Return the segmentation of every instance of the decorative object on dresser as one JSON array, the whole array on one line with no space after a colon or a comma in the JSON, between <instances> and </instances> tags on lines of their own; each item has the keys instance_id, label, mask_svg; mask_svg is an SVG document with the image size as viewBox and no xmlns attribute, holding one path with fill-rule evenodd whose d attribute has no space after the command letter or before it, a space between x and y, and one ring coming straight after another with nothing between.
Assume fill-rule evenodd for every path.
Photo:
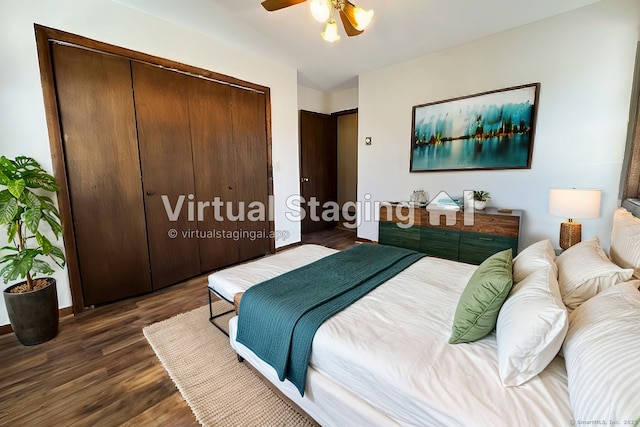
<instances>
[{"instance_id":1,"label":"decorative object on dresser","mask_svg":"<svg viewBox=\"0 0 640 427\"><path fill-rule=\"evenodd\" d=\"M561 249L567 249L581 241L581 224L572 220L576 218L582 219L599 218L600 212L601 190L577 189L559 189L555 188L549 190L549 207L548 211L550 215L568 218L568 220L561 223L559 242Z\"/></svg>"},{"instance_id":2,"label":"decorative object on dresser","mask_svg":"<svg viewBox=\"0 0 640 427\"><path fill-rule=\"evenodd\" d=\"M0 186L5 188L0 192L0 225L7 227L8 241L9 245L1 249L6 253L0 260L0 274L6 283L26 278L25 282L15 283L4 290L3 295L12 328L18 340L24 345L37 345L57 336L59 316L56 283L55 279L50 277L34 277L39 274L49 275L55 272L44 258L49 258L62 268L65 263L65 257L61 249L53 245L45 235L45 229L49 228L57 239L62 233L59 214L51 198L40 193L41 190L56 192L59 188L54 177L49 174L31 157L17 157L14 161L3 156L0 160Z\"/></svg>"},{"instance_id":3,"label":"decorative object on dresser","mask_svg":"<svg viewBox=\"0 0 640 427\"><path fill-rule=\"evenodd\" d=\"M529 169L531 164L540 82L526 85L517 86L413 106L410 172L485 169Z\"/></svg>"},{"instance_id":4,"label":"decorative object on dresser","mask_svg":"<svg viewBox=\"0 0 640 427\"><path fill-rule=\"evenodd\" d=\"M410 196L410 204L415 205L421 206L426 205L426 204L428 200L428 195L425 191L420 189L421 190L414 190Z\"/></svg>"},{"instance_id":5,"label":"decorative object on dresser","mask_svg":"<svg viewBox=\"0 0 640 427\"><path fill-rule=\"evenodd\" d=\"M474 206L475 210L483 210L485 209L488 202L491 198L490 193L485 191L479 190L480 191L475 191L473 192L474 202Z\"/></svg>"},{"instance_id":6,"label":"decorative object on dresser","mask_svg":"<svg viewBox=\"0 0 640 427\"><path fill-rule=\"evenodd\" d=\"M430 218L436 213L423 209L386 203L381 206L378 243L387 245L404 247L422 252L432 256L474 264L478 264L497 252L511 248L515 257L518 252L518 241L522 214L522 210L513 210L509 213L501 213L495 208L488 208L473 215L473 224L469 225L464 218L465 214L461 211L452 211L446 215L440 212L439 218ZM455 215L455 221L446 220Z\"/></svg>"}]
</instances>

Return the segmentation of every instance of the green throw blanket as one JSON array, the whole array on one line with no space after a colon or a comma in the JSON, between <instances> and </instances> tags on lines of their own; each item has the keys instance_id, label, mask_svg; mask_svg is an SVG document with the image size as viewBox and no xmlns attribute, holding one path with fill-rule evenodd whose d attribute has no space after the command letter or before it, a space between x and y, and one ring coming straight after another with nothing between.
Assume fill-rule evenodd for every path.
<instances>
[{"instance_id":1,"label":"green throw blanket","mask_svg":"<svg viewBox=\"0 0 640 427\"><path fill-rule=\"evenodd\" d=\"M275 369L280 380L289 379L304 396L306 376L313 338L317 329L323 322L426 255L410 250L382 245L360 244L251 287L243 295L240 307L236 340L249 348L259 357Z\"/></svg>"}]
</instances>

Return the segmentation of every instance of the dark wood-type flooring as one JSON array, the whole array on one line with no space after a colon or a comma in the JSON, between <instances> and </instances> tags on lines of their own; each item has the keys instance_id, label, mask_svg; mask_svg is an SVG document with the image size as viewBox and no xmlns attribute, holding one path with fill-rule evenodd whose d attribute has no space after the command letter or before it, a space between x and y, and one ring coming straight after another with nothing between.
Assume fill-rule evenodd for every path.
<instances>
[{"instance_id":1,"label":"dark wood-type flooring","mask_svg":"<svg viewBox=\"0 0 640 427\"><path fill-rule=\"evenodd\" d=\"M188 426L198 426L195 418L142 334L142 327L208 304L205 275L151 294L111 304L61 319L59 334L55 339L37 346L27 347L20 345L13 334L0 336L0 426ZM353 246L355 239L355 232L336 229L303 236L303 243L314 243L341 249ZM213 326L212 333L220 333Z\"/></svg>"}]
</instances>

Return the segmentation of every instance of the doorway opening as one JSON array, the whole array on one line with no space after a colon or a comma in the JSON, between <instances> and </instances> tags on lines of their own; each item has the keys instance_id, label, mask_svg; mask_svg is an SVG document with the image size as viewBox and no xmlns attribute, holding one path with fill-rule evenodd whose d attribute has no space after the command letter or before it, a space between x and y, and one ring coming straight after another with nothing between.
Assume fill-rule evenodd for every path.
<instances>
[{"instance_id":1,"label":"doorway opening","mask_svg":"<svg viewBox=\"0 0 640 427\"><path fill-rule=\"evenodd\" d=\"M306 111L300 111L300 168L302 204L305 214L302 224L303 242L308 241L310 234L335 230L345 233L342 238L350 239L355 238L357 184L358 110L350 110L329 115Z\"/></svg>"}]
</instances>

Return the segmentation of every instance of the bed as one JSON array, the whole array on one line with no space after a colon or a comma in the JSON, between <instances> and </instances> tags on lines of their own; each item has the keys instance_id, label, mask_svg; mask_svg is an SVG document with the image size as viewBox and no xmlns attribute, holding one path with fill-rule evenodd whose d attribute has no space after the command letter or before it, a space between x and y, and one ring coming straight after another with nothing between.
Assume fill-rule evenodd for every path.
<instances>
[{"instance_id":1,"label":"bed","mask_svg":"<svg viewBox=\"0 0 640 427\"><path fill-rule=\"evenodd\" d=\"M324 426L366 425L371 426L488 426L605 424L638 425L640 418L640 375L637 369L637 356L640 352L640 281L631 280L640 276L640 221L622 207L615 213L610 260L601 249L597 238L586 240L556 257L549 240L540 241L523 250L509 265L511 279L490 332L479 338L451 345L461 304L482 267L429 257L422 258L322 324L314 335L303 396L290 381L280 381L274 369L237 340L238 315L229 322L230 343L237 353L317 423ZM257 284L335 254L335 250L313 245L303 245L262 259L214 273L209 278L209 288L228 301Z\"/></svg>"}]
</instances>

